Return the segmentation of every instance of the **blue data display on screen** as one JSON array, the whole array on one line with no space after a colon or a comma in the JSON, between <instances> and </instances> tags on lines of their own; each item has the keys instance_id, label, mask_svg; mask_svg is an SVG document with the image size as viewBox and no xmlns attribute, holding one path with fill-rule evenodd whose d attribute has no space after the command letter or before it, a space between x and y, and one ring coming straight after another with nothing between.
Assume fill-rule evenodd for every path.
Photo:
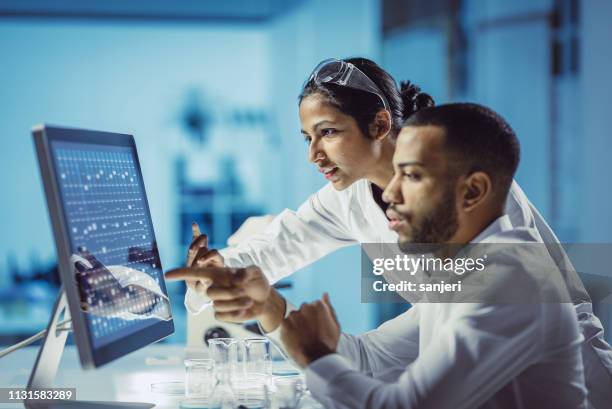
<instances>
[{"instance_id":1,"label":"blue data display on screen","mask_svg":"<svg viewBox=\"0 0 612 409\"><path fill-rule=\"evenodd\" d=\"M94 347L115 341L162 320L171 319L170 308L145 196L145 192L134 151L131 147L120 147L58 141L53 141L51 146L70 243L77 285L81 296L81 307L85 311Z\"/></svg>"}]
</instances>

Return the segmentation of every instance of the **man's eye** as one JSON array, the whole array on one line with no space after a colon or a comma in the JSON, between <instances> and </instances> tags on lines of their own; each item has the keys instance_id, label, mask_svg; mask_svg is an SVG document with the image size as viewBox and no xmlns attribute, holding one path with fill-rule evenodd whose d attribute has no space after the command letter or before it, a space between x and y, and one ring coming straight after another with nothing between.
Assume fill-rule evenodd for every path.
<instances>
[{"instance_id":1,"label":"man's eye","mask_svg":"<svg viewBox=\"0 0 612 409\"><path fill-rule=\"evenodd\" d=\"M412 181L416 181L420 180L420 175L413 173L408 172L403 174L403 177L408 179Z\"/></svg>"},{"instance_id":2,"label":"man's eye","mask_svg":"<svg viewBox=\"0 0 612 409\"><path fill-rule=\"evenodd\" d=\"M306 135L304 135L304 141L306 144L310 144L311 140L311 137Z\"/></svg>"}]
</instances>

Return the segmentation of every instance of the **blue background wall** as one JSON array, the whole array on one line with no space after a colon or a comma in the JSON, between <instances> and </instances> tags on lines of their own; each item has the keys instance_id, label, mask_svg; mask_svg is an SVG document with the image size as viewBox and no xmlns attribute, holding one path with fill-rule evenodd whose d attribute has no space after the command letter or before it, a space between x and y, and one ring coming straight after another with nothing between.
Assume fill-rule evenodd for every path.
<instances>
[{"instance_id":1,"label":"blue background wall","mask_svg":"<svg viewBox=\"0 0 612 409\"><path fill-rule=\"evenodd\" d=\"M236 1L234 9L221 17L202 8L203 18L181 18L162 10L155 11L156 18L52 18L43 12L35 18L14 10L18 2L0 2L0 137L0 290L12 289L12 273L18 270L24 274L53 265L54 249L29 129L42 122L135 134L162 258L166 268L180 264L184 255L185 208L191 205L180 195L178 162L184 164L184 177L194 185L220 190L234 179L242 187L235 199L259 215L296 207L325 182L307 159L297 113L297 96L302 83L316 63L327 57L366 56L379 62L398 79L411 79L439 101L470 100L488 104L507 118L521 138L523 155L517 180L564 241L611 242L612 220L607 214L612 196L609 155L612 151L607 122L611 112L608 72L612 72L611 32L607 23L612 16L612 7L606 1L539 1L463 0L455 21L466 41L458 51L450 46L454 37L444 14L407 19L405 24L385 25L389 3L375 0L310 1L249 3ZM330 291L345 329L357 333L375 326L382 316L376 306L360 304L359 250L355 248L338 252L293 275L288 297L297 303L319 297L323 291ZM53 289L42 285L26 289L40 295L40 303L6 298L0 305L0 340L25 335L45 325ZM578 71L554 74L550 40L576 34L579 44ZM564 10L576 3L579 22L551 28L549 15L559 3ZM216 201L212 208L217 244L222 244L232 227L221 216L228 203ZM199 134L185 125L185 116L194 110L204 115L205 123ZM184 318L177 309L180 332L172 340L184 341ZM189 1L176 3L177 12L190 7L204 7ZM177 300L183 288L173 285ZM418 9L420 2L405 1ZM94 9L104 2L92 2ZM75 2L65 1L67 9Z\"/></svg>"}]
</instances>

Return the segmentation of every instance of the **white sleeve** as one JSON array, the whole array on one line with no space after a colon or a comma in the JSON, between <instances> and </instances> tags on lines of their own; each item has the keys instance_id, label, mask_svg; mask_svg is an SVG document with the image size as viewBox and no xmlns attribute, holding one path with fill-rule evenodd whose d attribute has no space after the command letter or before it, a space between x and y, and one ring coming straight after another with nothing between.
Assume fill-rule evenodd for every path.
<instances>
[{"instance_id":1,"label":"white sleeve","mask_svg":"<svg viewBox=\"0 0 612 409\"><path fill-rule=\"evenodd\" d=\"M197 315L199 314L212 304L212 301L205 295L199 294L194 291L191 288L187 287L184 300L184 305L187 311L192 314Z\"/></svg>"},{"instance_id":2,"label":"white sleeve","mask_svg":"<svg viewBox=\"0 0 612 409\"><path fill-rule=\"evenodd\" d=\"M307 384L314 396L326 401L331 400L349 408L389 409L396 408L436 408L440 409L451 408L461 409L479 407L505 385L522 372L540 356L543 327L538 323L543 319L536 304L530 306L520 305L479 306L474 304L465 304L458 308L463 311L457 318L442 325L435 337L414 363L408 366L396 382L391 383L371 378L358 371L343 357L338 354L330 354L312 363L306 370Z\"/></svg>"},{"instance_id":3,"label":"white sleeve","mask_svg":"<svg viewBox=\"0 0 612 409\"><path fill-rule=\"evenodd\" d=\"M282 355L284 359L292 363L296 369L300 366L296 364L287 353L282 342L280 334L281 333L281 329L280 325L274 330L270 332L266 332L259 321L257 323L260 333L266 336ZM298 309L285 298L285 311L283 319L286 319L292 311L296 311Z\"/></svg>"},{"instance_id":4,"label":"white sleeve","mask_svg":"<svg viewBox=\"0 0 612 409\"><path fill-rule=\"evenodd\" d=\"M407 365L417 359L419 348L419 306L415 305L406 312L391 320L384 323L374 330L357 336L342 333L336 352L350 361L357 370L376 379L387 380L396 380L405 369Z\"/></svg>"},{"instance_id":5,"label":"white sleeve","mask_svg":"<svg viewBox=\"0 0 612 409\"><path fill-rule=\"evenodd\" d=\"M227 266L240 267L252 265L259 266L272 284L276 282L337 249L359 243L350 232L347 221L350 208L351 192L338 192L329 184L311 196L296 212L287 209L277 216L263 233L254 236L236 247L226 248L220 251Z\"/></svg>"},{"instance_id":6,"label":"white sleeve","mask_svg":"<svg viewBox=\"0 0 612 409\"><path fill-rule=\"evenodd\" d=\"M392 320L386 322L377 329L358 336L342 333L337 348L337 353L349 360L356 369L378 379L397 379L398 373L402 372L409 363L415 360L418 354L418 309L416 305L408 311ZM292 361L285 351L280 336L280 327L267 334L259 324L260 330L282 353L287 360ZM286 300L285 319L293 311L298 309Z\"/></svg>"},{"instance_id":7,"label":"white sleeve","mask_svg":"<svg viewBox=\"0 0 612 409\"><path fill-rule=\"evenodd\" d=\"M296 212L286 209L275 218L262 234L255 235L240 245L219 250L226 266L235 267L258 266L272 284L330 253L340 248L359 243L351 233L347 221L353 198L352 191L337 192L331 184L327 184L302 204ZM191 314L198 314L211 304L209 300L188 288L185 296L184 305Z\"/></svg>"}]
</instances>

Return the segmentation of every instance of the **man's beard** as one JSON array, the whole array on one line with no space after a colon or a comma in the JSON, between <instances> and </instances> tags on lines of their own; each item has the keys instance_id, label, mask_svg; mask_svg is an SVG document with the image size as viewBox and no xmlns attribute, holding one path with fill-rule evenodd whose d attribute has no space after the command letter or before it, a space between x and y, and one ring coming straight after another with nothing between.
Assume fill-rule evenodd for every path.
<instances>
[{"instance_id":1,"label":"man's beard","mask_svg":"<svg viewBox=\"0 0 612 409\"><path fill-rule=\"evenodd\" d=\"M444 245L447 241L451 239L458 229L458 218L455 199L454 186L448 186L443 197L438 205L427 214L423 216L416 222L411 222L409 217L404 218L412 229L411 236L403 240L399 239L398 244L401 251L408 254L425 253L434 253Z\"/></svg>"}]
</instances>

